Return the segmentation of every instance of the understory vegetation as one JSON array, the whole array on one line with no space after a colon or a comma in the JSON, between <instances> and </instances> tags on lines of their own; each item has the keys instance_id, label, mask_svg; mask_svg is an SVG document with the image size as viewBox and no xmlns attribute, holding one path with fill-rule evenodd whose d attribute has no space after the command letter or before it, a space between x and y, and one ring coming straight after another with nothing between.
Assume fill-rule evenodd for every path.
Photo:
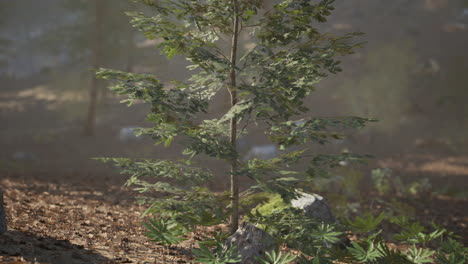
<instances>
[{"instance_id":1,"label":"understory vegetation","mask_svg":"<svg viewBox=\"0 0 468 264\"><path fill-rule=\"evenodd\" d=\"M143 214L149 239L165 246L179 245L191 233L206 229L197 248L193 250L194 261L201 263L235 263L241 260L235 247L225 243L226 238L235 232L241 222L249 222L269 233L274 239L275 245L258 263L438 263L463 264L466 259L466 248L456 240L456 235L435 224L429 229L415 222L407 205L396 200L385 201L377 199L368 205L369 199L359 195L361 182L365 177L352 164L363 162L370 156L346 152L331 155L318 153L314 146L344 139L346 130L361 128L375 119L358 117L312 117L304 102L321 79L341 71L339 57L351 54L360 45L353 40L360 33L351 33L339 36L319 32L314 25L325 22L333 9L333 0L309 1L276 1L273 5L260 0L212 0L202 1L140 0L151 8L152 14L130 13L132 24L149 38L158 40L158 47L167 57L184 56L190 64L187 68L194 74L187 80L175 80L168 85L152 74L137 74L100 68L97 76L113 81L112 90L128 98L123 101L130 105L136 101L143 101L152 107L147 119L151 127L138 129L137 134L152 137L156 143L168 147L172 144L182 144L184 158L179 160L135 160L124 158L101 158L120 167L122 172L131 176L126 183L142 194L138 198L149 207ZM430 189L427 182L404 183L384 168L372 171L373 188L381 195L400 197L427 194ZM238 140L249 135L252 127L262 127L267 138L280 149L279 156L267 159L254 158L244 160L238 150ZM289 205L302 194L315 192L325 193L339 220L329 224L307 216L302 211ZM209 108L216 95L226 91L230 98L230 108L225 113L215 112ZM224 174L218 175L204 165L203 159L219 160L226 164ZM230 181L230 190L223 191L208 189L209 183L217 180ZM391 227L396 231L392 237L384 228ZM241 188L240 182L249 182L249 186ZM399 244L391 247L389 241Z\"/></svg>"}]
</instances>

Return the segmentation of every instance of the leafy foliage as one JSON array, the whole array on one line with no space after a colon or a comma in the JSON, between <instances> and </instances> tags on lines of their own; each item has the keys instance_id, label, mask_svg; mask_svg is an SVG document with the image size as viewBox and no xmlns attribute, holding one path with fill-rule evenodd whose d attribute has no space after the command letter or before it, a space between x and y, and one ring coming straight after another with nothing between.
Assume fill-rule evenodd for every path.
<instances>
[{"instance_id":1,"label":"leafy foliage","mask_svg":"<svg viewBox=\"0 0 468 264\"><path fill-rule=\"evenodd\" d=\"M394 218L393 222L401 227L402 231L398 234L394 236L396 240L401 240L407 243L414 244L420 244L425 245L429 242L437 238L441 237L445 234L447 230L440 228L436 228L436 230L430 233L425 233L425 228L416 222L409 222L409 218L403 216L402 217Z\"/></svg>"},{"instance_id":2,"label":"leafy foliage","mask_svg":"<svg viewBox=\"0 0 468 264\"><path fill-rule=\"evenodd\" d=\"M460 243L452 239L448 239L442 243L441 247L436 256L437 261L441 264L459 264L466 263L467 259L468 251L468 249L465 247Z\"/></svg>"},{"instance_id":3,"label":"leafy foliage","mask_svg":"<svg viewBox=\"0 0 468 264\"><path fill-rule=\"evenodd\" d=\"M143 223L147 230L146 236L153 241L160 243L163 245L170 245L177 244L183 240L181 237L185 232L184 228L178 223L171 219L160 218L154 217L153 219L149 219L148 221Z\"/></svg>"},{"instance_id":4,"label":"leafy foliage","mask_svg":"<svg viewBox=\"0 0 468 264\"><path fill-rule=\"evenodd\" d=\"M266 255L263 259L259 259L260 263L263 264L287 264L293 261L298 256L294 256L288 253L287 253L283 255L281 251L280 250L277 254L276 250L271 252L267 252Z\"/></svg>"},{"instance_id":5,"label":"leafy foliage","mask_svg":"<svg viewBox=\"0 0 468 264\"><path fill-rule=\"evenodd\" d=\"M409 260L416 264L428 263L432 263L433 261L433 259L431 257L435 252L431 250L427 249L413 247L408 250L408 254L407 255Z\"/></svg>"},{"instance_id":6,"label":"leafy foliage","mask_svg":"<svg viewBox=\"0 0 468 264\"><path fill-rule=\"evenodd\" d=\"M385 214L383 213L380 214L376 217L369 212L367 212L362 216L358 216L352 221L348 220L349 225L354 231L367 233L372 231L375 230L385 217Z\"/></svg>"},{"instance_id":7,"label":"leafy foliage","mask_svg":"<svg viewBox=\"0 0 468 264\"><path fill-rule=\"evenodd\" d=\"M193 249L193 252L196 258L196 261L200 263L213 264L217 264L236 263L242 260L236 252L236 248L232 247L224 247L222 243L217 243L216 248L214 252L209 249L209 248L202 244L198 245L201 247L198 249Z\"/></svg>"},{"instance_id":8,"label":"leafy foliage","mask_svg":"<svg viewBox=\"0 0 468 264\"><path fill-rule=\"evenodd\" d=\"M408 184L404 184L399 176L392 175L392 170L387 168L380 168L372 170L372 177L375 187L380 194L385 194L408 195L417 195L428 194L432 187L427 178L412 182Z\"/></svg>"},{"instance_id":9,"label":"leafy foliage","mask_svg":"<svg viewBox=\"0 0 468 264\"><path fill-rule=\"evenodd\" d=\"M373 242L371 241L365 241L367 242L365 246L364 245L360 245L356 242L352 242L352 247L348 247L349 252L353 255L353 257L362 262L374 261L381 257L381 252L375 247Z\"/></svg>"}]
</instances>

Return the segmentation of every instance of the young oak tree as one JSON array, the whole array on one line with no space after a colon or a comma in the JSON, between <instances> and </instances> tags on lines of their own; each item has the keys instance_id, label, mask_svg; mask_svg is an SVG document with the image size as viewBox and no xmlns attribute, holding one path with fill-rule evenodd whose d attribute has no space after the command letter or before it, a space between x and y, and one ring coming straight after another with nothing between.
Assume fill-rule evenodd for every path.
<instances>
[{"instance_id":1,"label":"young oak tree","mask_svg":"<svg viewBox=\"0 0 468 264\"><path fill-rule=\"evenodd\" d=\"M187 68L194 73L188 80L175 80L170 84L162 83L154 74L135 74L101 68L96 75L113 81L112 90L129 98L124 101L130 105L138 99L152 105L152 110L147 119L154 126L138 129L138 134L151 136L158 144L170 145L175 138L184 145L185 160L133 160L121 158L103 159L112 161L122 168L122 172L130 175L127 185L135 185L138 191L150 194L142 199L151 205L147 212L155 214L153 222L147 224L154 239L167 244L178 243L180 236L196 227L229 222L231 234L237 230L241 216L239 212L243 204L240 200L239 181L241 177L250 178L254 184L241 195L244 200L260 191L279 194L286 202L296 197L299 191L308 191L315 176L345 160L361 159L361 156L351 154L323 155L314 152L313 143L325 144L330 140L343 138L343 128L362 128L370 119L355 117L336 117L330 118L305 116L309 109L303 103L321 78L340 71L338 57L352 53L357 44L351 42L356 33L337 36L319 33L316 24L324 22L333 9L333 0L285 0L269 6L265 0L140 0L151 8L152 17L141 13L128 13L134 26L144 33L147 38L160 40L158 47L168 58L178 55L184 56L190 64ZM280 147L282 154L269 160L253 159L243 162L236 147L236 141L247 134L250 126L261 126L270 140ZM205 184L216 177L209 169L197 164L193 158L201 153L211 158L223 160L229 164L230 190L224 193L210 191ZM210 114L208 106L216 94L226 89L230 96L230 109L212 119L203 119ZM293 164L309 164L307 171L295 171ZM247 51L244 47L247 42L252 45ZM173 235L157 236L164 233Z\"/></svg>"}]
</instances>

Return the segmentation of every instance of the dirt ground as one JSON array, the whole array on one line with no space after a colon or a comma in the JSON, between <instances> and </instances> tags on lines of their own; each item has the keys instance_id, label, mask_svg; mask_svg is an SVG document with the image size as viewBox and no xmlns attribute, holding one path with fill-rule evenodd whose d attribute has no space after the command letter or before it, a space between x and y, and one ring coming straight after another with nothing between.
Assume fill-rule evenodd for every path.
<instances>
[{"instance_id":1,"label":"dirt ground","mask_svg":"<svg viewBox=\"0 0 468 264\"><path fill-rule=\"evenodd\" d=\"M172 149L155 148L150 139L119 141L119 132L122 127L142 126L147 108L141 104L131 108L119 105L116 97L100 103L95 138L81 137L86 106L86 92L59 91L48 89L49 76L32 76L25 80L15 80L0 85L0 187L4 192L9 232L0 235L0 264L47 263L53 264L76 263L191 263L191 250L198 234L191 235L190 239L177 247L165 248L149 241L144 235L140 215L144 208L135 202L133 191L122 187L127 177L107 165L96 161L91 157L152 157L177 158L177 145ZM466 128L466 104L457 93L451 94L447 105L437 105L439 97L448 91L447 80L459 78L459 82L466 87L466 72L456 75L449 74L459 66L451 63L454 58L467 58L468 24L458 1L440 0L356 0L352 1L337 1L337 8L326 28L334 32L359 31L366 32L367 47L344 62L344 77L360 76L368 51L390 43L409 39L417 53L417 65L411 71L410 91L403 96L413 99L411 109L402 120L411 120L390 134L357 135L350 144L333 147L333 151L345 148L361 153L369 153L375 156L363 170L367 178L372 168L390 168L406 182L428 178L433 186L433 194L403 200L415 209L416 218L428 227L432 221L458 234L466 247L468 243L468 158ZM338 78L324 83L331 92L318 90L315 99L311 99L313 114L324 115L340 114L340 102L335 100L333 87L343 81ZM213 187L225 188L228 182L220 181ZM458 141L444 140L457 136ZM400 55L400 49L390 56ZM219 164L212 165L223 171ZM368 192L369 198L376 194ZM390 200L394 197L379 197Z\"/></svg>"},{"instance_id":2,"label":"dirt ground","mask_svg":"<svg viewBox=\"0 0 468 264\"><path fill-rule=\"evenodd\" d=\"M64 184L50 184L46 183L16 180L2 180L2 186L6 187L5 198L6 208L8 216L9 232L0 236L0 263L7 263L177 263L188 263L182 260L183 254L176 251L184 248L172 250L166 257L162 253L164 248L148 241L144 235L139 216L142 208L134 203L121 198L127 194L119 188L110 189L105 193L89 188L78 188Z\"/></svg>"},{"instance_id":3,"label":"dirt ground","mask_svg":"<svg viewBox=\"0 0 468 264\"><path fill-rule=\"evenodd\" d=\"M73 184L56 177L51 177L45 181L31 177L11 177L2 177L0 184L5 190L4 194L9 231L0 236L0 263L51 263L56 264L73 263L190 263L192 257L190 251L196 241L193 234L190 239L177 247L165 248L149 241L144 235L144 230L140 223L142 219L138 216L145 208L136 204L130 191L118 185L107 185ZM429 227L432 221L459 235L466 245L468 244L468 206L468 199L456 198L445 195L435 195L403 200L414 208L417 219ZM468 176L468 167L465 167L464 175L453 175L450 164L446 164L447 170L444 178ZM439 168L445 160L438 160L428 164ZM468 157L458 157L458 161L463 159L465 166L468 161Z\"/></svg>"}]
</instances>

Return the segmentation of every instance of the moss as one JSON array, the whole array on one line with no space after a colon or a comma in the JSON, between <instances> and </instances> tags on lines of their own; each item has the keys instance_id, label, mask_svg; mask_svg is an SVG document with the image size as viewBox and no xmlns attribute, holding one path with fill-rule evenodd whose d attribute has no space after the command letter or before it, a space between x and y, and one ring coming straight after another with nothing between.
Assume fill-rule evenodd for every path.
<instances>
[{"instance_id":1,"label":"moss","mask_svg":"<svg viewBox=\"0 0 468 264\"><path fill-rule=\"evenodd\" d=\"M279 212L287 208L288 208L292 207L290 205L285 203L281 197L280 195L276 194L266 193L262 193L263 197L267 198L267 201L263 203L259 204L250 211L254 214L256 210L257 211L263 215L271 215L272 213Z\"/></svg>"}]
</instances>

